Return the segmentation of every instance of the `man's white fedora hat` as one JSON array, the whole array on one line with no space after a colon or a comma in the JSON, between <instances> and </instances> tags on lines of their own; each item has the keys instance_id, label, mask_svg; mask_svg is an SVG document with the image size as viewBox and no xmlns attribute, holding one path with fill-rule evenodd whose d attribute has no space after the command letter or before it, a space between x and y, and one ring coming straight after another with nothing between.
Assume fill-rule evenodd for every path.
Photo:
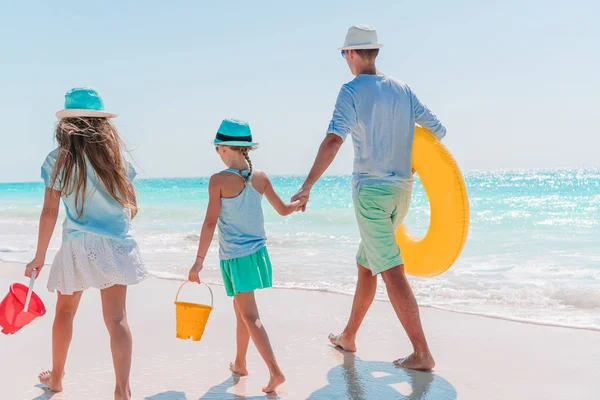
<instances>
[{"instance_id":1,"label":"man's white fedora hat","mask_svg":"<svg viewBox=\"0 0 600 400\"><path fill-rule=\"evenodd\" d=\"M379 49L383 47L383 44L378 43L378 36L375 27L368 25L354 25L350 27L346 36L344 46L337 50L348 50L371 49Z\"/></svg>"}]
</instances>

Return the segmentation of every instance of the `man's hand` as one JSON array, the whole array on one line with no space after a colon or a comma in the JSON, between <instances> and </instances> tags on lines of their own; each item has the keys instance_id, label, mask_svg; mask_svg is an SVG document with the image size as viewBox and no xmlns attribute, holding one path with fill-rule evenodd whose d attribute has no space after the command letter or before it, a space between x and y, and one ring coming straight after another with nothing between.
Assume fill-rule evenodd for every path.
<instances>
[{"instance_id":1,"label":"man's hand","mask_svg":"<svg viewBox=\"0 0 600 400\"><path fill-rule=\"evenodd\" d=\"M302 211L304 210L309 198L305 197L300 197L298 200L294 201L291 203L294 207L294 212L297 212Z\"/></svg>"},{"instance_id":2,"label":"man's hand","mask_svg":"<svg viewBox=\"0 0 600 400\"><path fill-rule=\"evenodd\" d=\"M329 133L322 142L315 160L311 169L301 189L292 197L291 202L298 200L305 196L307 202L309 201L310 193L313 186L327 169L331 164L343 143L343 139L339 136L337 134ZM300 207L303 213L306 209L306 203Z\"/></svg>"},{"instance_id":3,"label":"man's hand","mask_svg":"<svg viewBox=\"0 0 600 400\"><path fill-rule=\"evenodd\" d=\"M303 202L299 208L302 212L305 212L310 196L311 187L303 187L291 198L291 202L299 201Z\"/></svg>"}]
</instances>

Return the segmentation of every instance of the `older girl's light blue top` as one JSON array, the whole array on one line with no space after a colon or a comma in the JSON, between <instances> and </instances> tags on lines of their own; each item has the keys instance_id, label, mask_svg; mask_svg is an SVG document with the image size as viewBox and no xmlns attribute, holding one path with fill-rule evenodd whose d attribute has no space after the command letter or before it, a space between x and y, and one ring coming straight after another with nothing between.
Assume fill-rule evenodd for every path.
<instances>
[{"instance_id":1,"label":"older girl's light blue top","mask_svg":"<svg viewBox=\"0 0 600 400\"><path fill-rule=\"evenodd\" d=\"M103 183L97 176L88 160L87 169L87 181L86 196L82 216L78 218L78 214L75 204L75 193L61 197L67 213L63 226L63 241L71 240L85 233L92 234L112 239L119 240L133 241L133 230L130 215L130 210L118 203L107 191ZM59 151L57 148L47 156L41 168L41 176L46 186L56 190L60 188L60 182L56 182L52 187L52 175ZM136 175L136 171L130 163L126 161L127 175L131 181ZM81 209L81 196L78 203Z\"/></svg>"},{"instance_id":2,"label":"older girl's light blue top","mask_svg":"<svg viewBox=\"0 0 600 400\"><path fill-rule=\"evenodd\" d=\"M221 198L221 208L217 224L219 235L219 253L221 261L248 256L262 249L266 244L266 235L264 227L264 217L262 207L262 194L253 187L252 180L253 175L249 175L244 188L240 194L233 198ZM228 169L224 171L239 175L245 179L250 171L241 171Z\"/></svg>"}]
</instances>

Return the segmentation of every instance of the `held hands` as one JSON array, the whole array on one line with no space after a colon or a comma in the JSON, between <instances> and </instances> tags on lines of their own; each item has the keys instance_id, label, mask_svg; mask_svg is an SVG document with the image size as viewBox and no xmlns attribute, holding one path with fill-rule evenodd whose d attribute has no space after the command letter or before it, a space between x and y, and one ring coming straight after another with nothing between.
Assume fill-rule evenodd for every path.
<instances>
[{"instance_id":1,"label":"held hands","mask_svg":"<svg viewBox=\"0 0 600 400\"><path fill-rule=\"evenodd\" d=\"M203 263L204 259L202 259L198 258L192 267L190 268L188 276L188 281L193 282L200 283L200 280L199 273L203 268Z\"/></svg>"},{"instance_id":2,"label":"held hands","mask_svg":"<svg viewBox=\"0 0 600 400\"><path fill-rule=\"evenodd\" d=\"M296 212L303 211L308 201L308 198L306 197L302 197L294 201L293 200L291 204L294 208L294 212Z\"/></svg>"},{"instance_id":3,"label":"held hands","mask_svg":"<svg viewBox=\"0 0 600 400\"><path fill-rule=\"evenodd\" d=\"M36 271L36 277L39 277L40 273L44 266L44 260L40 260L36 258L34 260L29 263L26 267L24 275L29 278L31 277L33 271Z\"/></svg>"},{"instance_id":4,"label":"held hands","mask_svg":"<svg viewBox=\"0 0 600 400\"><path fill-rule=\"evenodd\" d=\"M300 211L305 212L307 206L308 200L309 202L311 188L309 187L302 187L291 199L292 202L300 201L300 203L297 211Z\"/></svg>"}]
</instances>

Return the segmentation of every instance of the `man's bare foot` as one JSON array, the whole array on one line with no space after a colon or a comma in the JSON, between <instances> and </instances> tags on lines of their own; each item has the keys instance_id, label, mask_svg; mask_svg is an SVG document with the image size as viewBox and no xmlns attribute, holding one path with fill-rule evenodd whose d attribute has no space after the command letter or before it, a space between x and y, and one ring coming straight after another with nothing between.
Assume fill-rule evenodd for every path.
<instances>
[{"instance_id":1,"label":"man's bare foot","mask_svg":"<svg viewBox=\"0 0 600 400\"><path fill-rule=\"evenodd\" d=\"M261 390L265 393L269 393L273 392L285 381L285 377L284 375L280 373L279 375L271 375L269 383Z\"/></svg>"},{"instance_id":2,"label":"man's bare foot","mask_svg":"<svg viewBox=\"0 0 600 400\"><path fill-rule=\"evenodd\" d=\"M346 339L343 333L339 335L330 334L328 338L333 345L341 348L346 351L351 352L356 352L356 345L354 340L350 340Z\"/></svg>"},{"instance_id":3,"label":"man's bare foot","mask_svg":"<svg viewBox=\"0 0 600 400\"><path fill-rule=\"evenodd\" d=\"M62 379L59 381L55 381L57 380L53 379L52 373L50 370L46 370L39 374L38 377L40 383L47 386L49 390L50 390L54 392L62 392L63 390L62 383Z\"/></svg>"},{"instance_id":4,"label":"man's bare foot","mask_svg":"<svg viewBox=\"0 0 600 400\"><path fill-rule=\"evenodd\" d=\"M430 353L422 354L413 353L409 357L399 359L393 362L395 365L401 368L424 371L428 371L433 369L436 363Z\"/></svg>"},{"instance_id":5,"label":"man's bare foot","mask_svg":"<svg viewBox=\"0 0 600 400\"><path fill-rule=\"evenodd\" d=\"M242 376L246 376L249 374L245 365L237 365L233 362L231 363L230 364L230 370L235 374Z\"/></svg>"}]
</instances>

